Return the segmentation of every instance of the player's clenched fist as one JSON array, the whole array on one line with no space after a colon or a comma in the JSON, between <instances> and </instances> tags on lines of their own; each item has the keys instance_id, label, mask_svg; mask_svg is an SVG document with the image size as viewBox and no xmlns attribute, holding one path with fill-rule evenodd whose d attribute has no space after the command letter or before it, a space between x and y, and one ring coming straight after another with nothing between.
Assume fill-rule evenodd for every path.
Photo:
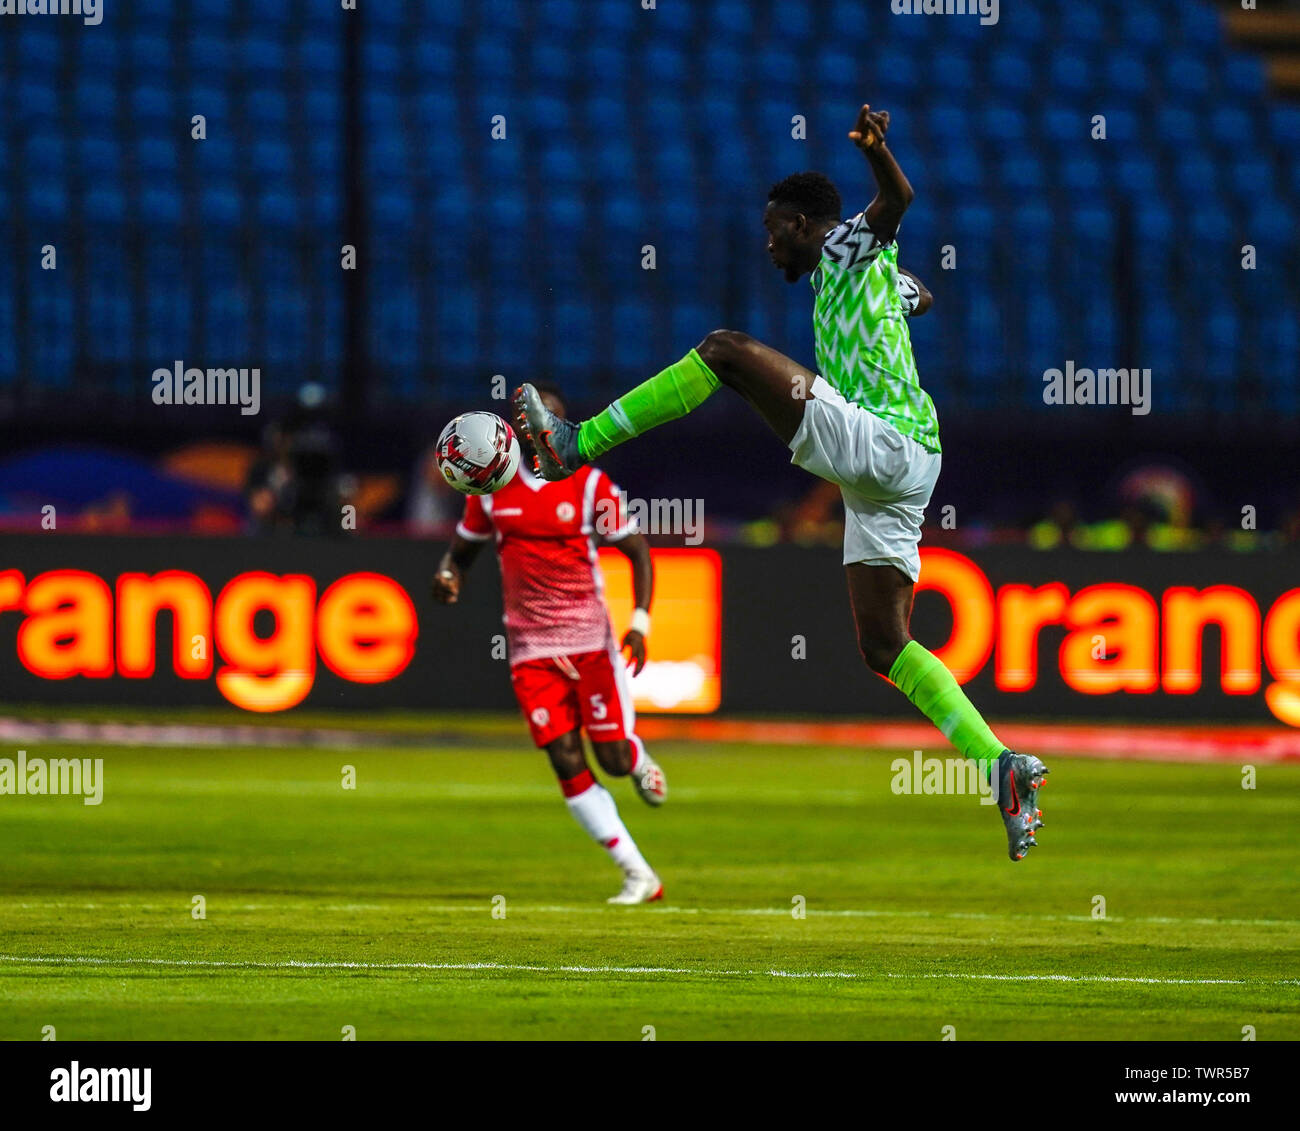
<instances>
[{"instance_id":1,"label":"player's clenched fist","mask_svg":"<svg viewBox=\"0 0 1300 1131\"><path fill-rule=\"evenodd\" d=\"M444 568L434 576L431 587L433 599L439 603L450 604L456 603L458 599L461 580L458 570Z\"/></svg>"},{"instance_id":2,"label":"player's clenched fist","mask_svg":"<svg viewBox=\"0 0 1300 1131\"><path fill-rule=\"evenodd\" d=\"M861 107L854 129L847 136L864 152L884 142L885 135L888 129L890 118L888 111L873 112L867 103Z\"/></svg>"}]
</instances>

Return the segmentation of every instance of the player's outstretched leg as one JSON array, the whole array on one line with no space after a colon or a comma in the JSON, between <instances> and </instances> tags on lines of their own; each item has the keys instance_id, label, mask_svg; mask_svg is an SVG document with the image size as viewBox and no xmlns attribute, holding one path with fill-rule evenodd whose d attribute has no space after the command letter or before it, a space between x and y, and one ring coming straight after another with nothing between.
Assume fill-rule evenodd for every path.
<instances>
[{"instance_id":1,"label":"player's outstretched leg","mask_svg":"<svg viewBox=\"0 0 1300 1131\"><path fill-rule=\"evenodd\" d=\"M896 566L863 563L847 566L850 595L861 652L868 666L894 683L964 756L978 761L991 785L1007 833L1009 858L1019 860L1037 843L1034 832L1043 825L1036 795L1048 770L1039 759L1011 751L997 738L942 661L910 637L908 629L914 589L913 582Z\"/></svg>"},{"instance_id":2,"label":"player's outstretched leg","mask_svg":"<svg viewBox=\"0 0 1300 1131\"><path fill-rule=\"evenodd\" d=\"M546 748L570 811L576 821L609 855L624 872L624 885L620 892L609 899L609 903L628 904L657 901L663 898L663 887L657 875L645 859L621 819L614 797L597 782L586 764L580 733L575 730L549 743Z\"/></svg>"},{"instance_id":3,"label":"player's outstretched leg","mask_svg":"<svg viewBox=\"0 0 1300 1131\"><path fill-rule=\"evenodd\" d=\"M814 376L796 362L743 333L717 329L679 361L617 399L598 415L576 424L549 411L531 383L518 388L514 401L516 422L536 450L535 470L546 479L562 479L616 446L655 427L681 417L702 404L722 383L736 390L760 413L787 445L797 430Z\"/></svg>"}]
</instances>

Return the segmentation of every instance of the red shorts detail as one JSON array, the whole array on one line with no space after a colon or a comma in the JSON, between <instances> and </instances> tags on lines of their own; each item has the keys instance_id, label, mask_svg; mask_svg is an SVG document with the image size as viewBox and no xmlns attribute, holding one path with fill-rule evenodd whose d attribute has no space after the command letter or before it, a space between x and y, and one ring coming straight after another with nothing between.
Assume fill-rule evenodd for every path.
<instances>
[{"instance_id":1,"label":"red shorts detail","mask_svg":"<svg viewBox=\"0 0 1300 1131\"><path fill-rule=\"evenodd\" d=\"M582 725L593 742L619 741L629 737L624 721L625 705L609 651L598 650L579 654L526 661L513 667L511 677L517 699L530 728L534 742L540 749Z\"/></svg>"}]
</instances>

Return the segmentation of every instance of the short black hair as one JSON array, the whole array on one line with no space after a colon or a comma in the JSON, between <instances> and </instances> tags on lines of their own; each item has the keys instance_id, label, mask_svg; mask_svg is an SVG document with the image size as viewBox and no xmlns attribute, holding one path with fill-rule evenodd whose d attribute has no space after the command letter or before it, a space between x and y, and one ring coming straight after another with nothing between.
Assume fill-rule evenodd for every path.
<instances>
[{"instance_id":1,"label":"short black hair","mask_svg":"<svg viewBox=\"0 0 1300 1131\"><path fill-rule=\"evenodd\" d=\"M840 219L842 214L842 199L834 183L820 172L808 171L791 175L773 185L768 194L768 201L780 207L792 209L815 221Z\"/></svg>"}]
</instances>

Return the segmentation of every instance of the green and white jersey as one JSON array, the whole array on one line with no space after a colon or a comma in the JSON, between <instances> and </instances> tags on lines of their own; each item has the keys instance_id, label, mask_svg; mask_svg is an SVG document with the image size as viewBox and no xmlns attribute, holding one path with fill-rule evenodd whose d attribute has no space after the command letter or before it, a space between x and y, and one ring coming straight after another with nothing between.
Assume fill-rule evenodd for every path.
<instances>
[{"instance_id":1,"label":"green and white jersey","mask_svg":"<svg viewBox=\"0 0 1300 1131\"><path fill-rule=\"evenodd\" d=\"M897 242L882 245L867 225L865 211L840 224L826 236L820 263L810 278L815 296L814 318L815 352L820 375L846 399L889 421L898 430L934 452L941 451L935 405L920 386L906 319L916 304L915 288L897 269Z\"/></svg>"}]
</instances>

